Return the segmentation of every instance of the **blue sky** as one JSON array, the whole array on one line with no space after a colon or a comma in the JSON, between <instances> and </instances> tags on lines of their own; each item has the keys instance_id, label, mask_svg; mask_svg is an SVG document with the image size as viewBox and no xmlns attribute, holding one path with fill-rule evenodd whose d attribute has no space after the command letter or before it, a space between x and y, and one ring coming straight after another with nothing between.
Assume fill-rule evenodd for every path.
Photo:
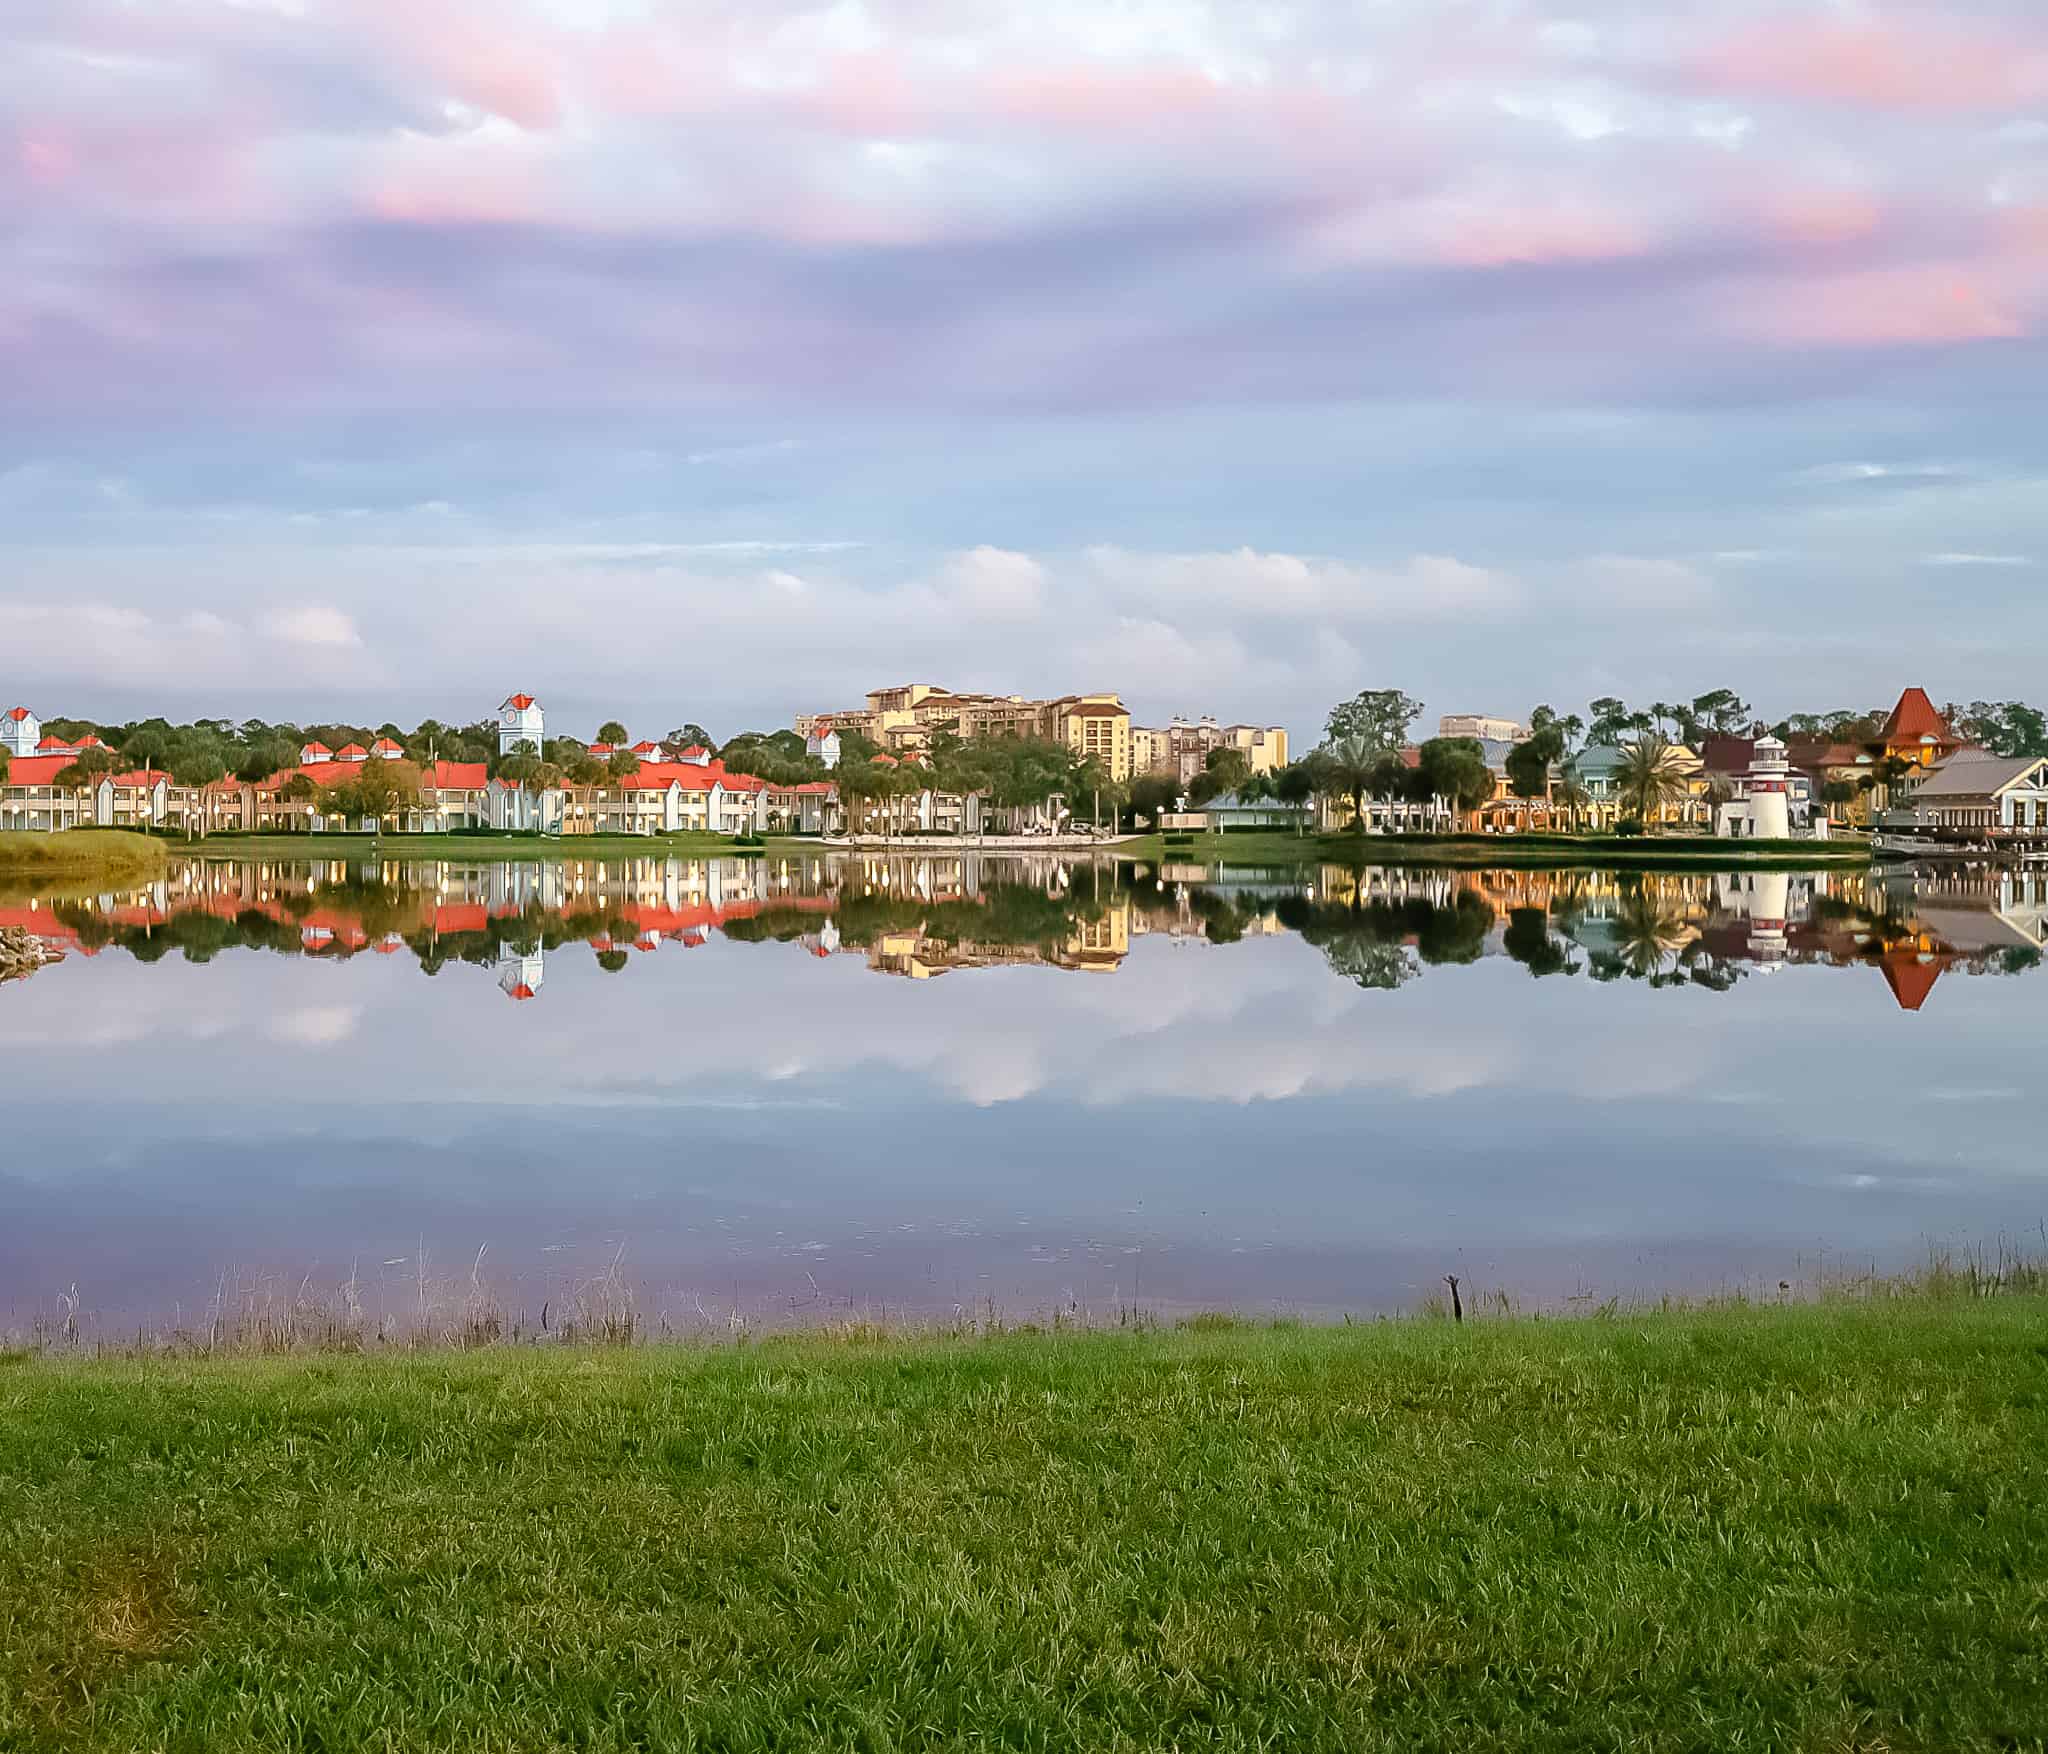
<instances>
[{"instance_id":1,"label":"blue sky","mask_svg":"<svg viewBox=\"0 0 2048 1754\"><path fill-rule=\"evenodd\" d=\"M1916 681L1940 699L2043 693L2048 275L2048 15L2017 0L1934 6L1759 0L1708 9L1504 0L1458 5L953 4L394 0L24 0L0 21L0 689L49 712L416 716L486 711L513 686L538 691L568 729L615 712L643 731L699 719L723 735L911 678L1024 691L1118 687L1143 718L1203 710L1314 731L1333 698L1400 684L1438 712L1739 688L1766 711L1876 705Z\"/></svg>"}]
</instances>

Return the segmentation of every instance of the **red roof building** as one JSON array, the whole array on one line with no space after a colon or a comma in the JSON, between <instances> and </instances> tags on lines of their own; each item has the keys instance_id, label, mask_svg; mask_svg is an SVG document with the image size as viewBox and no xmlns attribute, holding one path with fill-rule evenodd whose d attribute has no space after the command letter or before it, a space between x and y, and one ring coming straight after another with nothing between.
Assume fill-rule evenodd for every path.
<instances>
[{"instance_id":1,"label":"red roof building","mask_svg":"<svg viewBox=\"0 0 2048 1754\"><path fill-rule=\"evenodd\" d=\"M1882 734L1885 754L1926 766L1942 761L1965 745L1921 688L1906 688L1886 721Z\"/></svg>"}]
</instances>

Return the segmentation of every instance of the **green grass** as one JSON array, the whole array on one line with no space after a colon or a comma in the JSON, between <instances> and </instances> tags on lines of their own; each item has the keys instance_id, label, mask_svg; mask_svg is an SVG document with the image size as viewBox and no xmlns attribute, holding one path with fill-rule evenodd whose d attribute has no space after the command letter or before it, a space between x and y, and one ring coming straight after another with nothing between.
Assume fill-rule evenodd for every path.
<instances>
[{"instance_id":1,"label":"green grass","mask_svg":"<svg viewBox=\"0 0 2048 1754\"><path fill-rule=\"evenodd\" d=\"M39 881L128 883L148 881L161 873L169 860L164 844L148 836L123 830L85 828L50 833L9 831L0 834L0 878Z\"/></svg>"},{"instance_id":2,"label":"green grass","mask_svg":"<svg viewBox=\"0 0 2048 1754\"><path fill-rule=\"evenodd\" d=\"M1650 868L1681 864L1750 865L1808 868L1818 864L1868 864L1871 854L1867 841L1750 841L1700 836L1329 834L1302 835L1278 831L1195 835L1188 846L1167 848L1160 836L1148 835L1125 841L1115 849L1120 856L1153 862L1249 865L1344 864L1559 868L1585 864L1609 868Z\"/></svg>"},{"instance_id":3,"label":"green grass","mask_svg":"<svg viewBox=\"0 0 2048 1754\"><path fill-rule=\"evenodd\" d=\"M1215 1320L1173 1333L912 1340L816 1336L727 1349L509 1350L385 1357L84 1364L0 1357L0 1749L633 1749L2040 1750L2048 1716L2048 1299L1871 1300L1591 1319L1272 1329Z\"/></svg>"}]
</instances>

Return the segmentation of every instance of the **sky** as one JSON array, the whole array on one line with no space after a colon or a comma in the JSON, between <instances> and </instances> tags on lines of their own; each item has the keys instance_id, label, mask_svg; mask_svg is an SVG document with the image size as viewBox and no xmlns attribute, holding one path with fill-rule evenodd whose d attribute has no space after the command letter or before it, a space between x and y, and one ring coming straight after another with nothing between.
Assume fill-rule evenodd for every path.
<instances>
[{"instance_id":1,"label":"sky","mask_svg":"<svg viewBox=\"0 0 2048 1754\"><path fill-rule=\"evenodd\" d=\"M539 693L559 729L761 728L911 679L1021 693L1118 688L1143 723L1185 712L1284 724L1305 744L1334 699L1400 685L1439 714L1739 690L1766 714L1886 704L1909 682L1943 700L2041 695L2048 607L2048 9L2034 0L1722 0L1712 7L1597 0L1040 0L8 0L0 30L0 688L48 716L481 717L514 688Z\"/></svg>"}]
</instances>

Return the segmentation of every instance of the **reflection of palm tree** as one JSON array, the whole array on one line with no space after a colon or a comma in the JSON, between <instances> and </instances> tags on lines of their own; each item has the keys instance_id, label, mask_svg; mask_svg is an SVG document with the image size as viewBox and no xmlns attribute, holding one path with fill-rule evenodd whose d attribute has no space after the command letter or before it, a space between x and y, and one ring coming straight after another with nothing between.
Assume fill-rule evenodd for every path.
<instances>
[{"instance_id":1,"label":"reflection of palm tree","mask_svg":"<svg viewBox=\"0 0 2048 1754\"><path fill-rule=\"evenodd\" d=\"M1668 978L1695 935L1680 904L1659 885L1638 879L1626 892L1615 921L1620 956L1630 976L1655 982Z\"/></svg>"}]
</instances>

